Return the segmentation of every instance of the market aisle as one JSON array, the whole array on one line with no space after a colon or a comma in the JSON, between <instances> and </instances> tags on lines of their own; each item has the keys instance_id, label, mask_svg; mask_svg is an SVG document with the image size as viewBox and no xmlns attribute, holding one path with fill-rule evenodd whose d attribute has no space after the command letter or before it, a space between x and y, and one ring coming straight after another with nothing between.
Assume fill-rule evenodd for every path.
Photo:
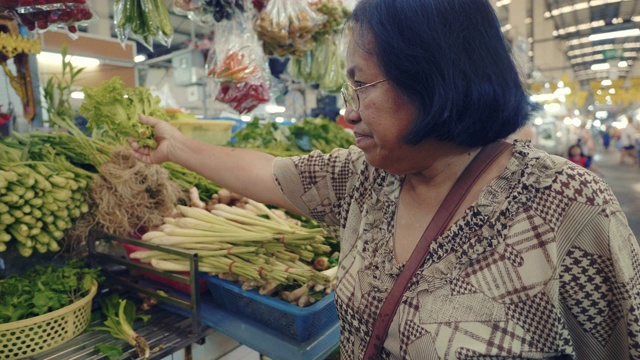
<instances>
[{"instance_id":1,"label":"market aisle","mask_svg":"<svg viewBox=\"0 0 640 360\"><path fill-rule=\"evenodd\" d=\"M629 159L625 165L619 164L619 152L613 147L606 153L603 148L598 149L594 164L601 170L604 175L604 179L613 190L620 203L622 209L627 217L629 225L638 239L640 239L640 167L637 165L631 165Z\"/></svg>"}]
</instances>

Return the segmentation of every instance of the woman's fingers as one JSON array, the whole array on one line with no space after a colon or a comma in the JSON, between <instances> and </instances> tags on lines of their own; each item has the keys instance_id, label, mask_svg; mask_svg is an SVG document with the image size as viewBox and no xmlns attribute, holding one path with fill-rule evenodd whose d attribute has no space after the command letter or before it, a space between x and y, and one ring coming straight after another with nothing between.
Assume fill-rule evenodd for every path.
<instances>
[{"instance_id":1,"label":"woman's fingers","mask_svg":"<svg viewBox=\"0 0 640 360\"><path fill-rule=\"evenodd\" d=\"M144 115L140 115L140 119L141 123L155 127L155 125L156 125L161 122L161 120L148 116Z\"/></svg>"}]
</instances>

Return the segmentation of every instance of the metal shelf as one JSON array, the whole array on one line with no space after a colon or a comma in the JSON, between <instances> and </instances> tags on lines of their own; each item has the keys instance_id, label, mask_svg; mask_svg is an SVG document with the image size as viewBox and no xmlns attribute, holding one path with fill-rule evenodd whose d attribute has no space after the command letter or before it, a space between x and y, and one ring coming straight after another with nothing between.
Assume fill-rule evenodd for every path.
<instances>
[{"instance_id":1,"label":"metal shelf","mask_svg":"<svg viewBox=\"0 0 640 360\"><path fill-rule=\"evenodd\" d=\"M191 331L192 323L190 319L157 306L147 312L151 317L147 323L138 322L134 323L134 330L146 339L152 352L150 359L161 359L200 340L214 330L209 329L199 334L195 334ZM94 349L97 344L106 344L120 347L123 351L123 358L132 359L140 359L134 348L125 341L113 338L107 331L87 331L65 343L38 355L27 358L33 360L99 360L108 359L107 356ZM101 325L101 321L95 321L88 326L92 327Z\"/></svg>"}]
</instances>

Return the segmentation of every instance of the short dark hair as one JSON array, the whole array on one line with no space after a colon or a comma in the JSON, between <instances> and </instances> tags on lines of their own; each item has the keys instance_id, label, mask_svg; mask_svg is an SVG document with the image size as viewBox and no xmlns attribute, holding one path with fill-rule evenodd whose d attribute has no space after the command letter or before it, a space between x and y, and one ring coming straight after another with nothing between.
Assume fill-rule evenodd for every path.
<instances>
[{"instance_id":1,"label":"short dark hair","mask_svg":"<svg viewBox=\"0 0 640 360\"><path fill-rule=\"evenodd\" d=\"M413 127L405 136L407 144L416 145L428 138L452 142L458 145L472 147L482 146L507 137L527 123L529 115L529 101L507 43L503 37L497 17L488 0L359 0L348 23L357 29L361 35L355 42L366 51L371 51L376 57L386 78L417 106L418 116ZM367 36L371 36L375 44L375 49L366 49L363 44Z\"/></svg>"},{"instance_id":2,"label":"short dark hair","mask_svg":"<svg viewBox=\"0 0 640 360\"><path fill-rule=\"evenodd\" d=\"M572 155L571 153L573 148L577 148L580 149L580 157L584 157L583 148L579 145L581 144L574 144L569 147L567 152L568 156L569 159L570 157L571 159Z\"/></svg>"}]
</instances>

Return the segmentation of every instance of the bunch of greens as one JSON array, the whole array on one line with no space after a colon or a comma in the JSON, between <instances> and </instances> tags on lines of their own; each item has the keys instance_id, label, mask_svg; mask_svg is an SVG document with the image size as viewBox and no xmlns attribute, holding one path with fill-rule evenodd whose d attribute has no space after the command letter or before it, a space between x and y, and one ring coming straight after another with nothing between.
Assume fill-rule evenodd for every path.
<instances>
[{"instance_id":1,"label":"bunch of greens","mask_svg":"<svg viewBox=\"0 0 640 360\"><path fill-rule=\"evenodd\" d=\"M118 77L114 77L101 83L96 87L85 86L83 90L85 94L85 98L78 112L87 119L87 126L93 133L93 137L114 144L124 144L128 137L134 137L140 145L155 148L157 145L153 137L152 127L140 123L139 118L140 114L168 120L167 114L160 106L160 99L152 94L149 89L142 87L125 88L124 82Z\"/></svg>"},{"instance_id":2,"label":"bunch of greens","mask_svg":"<svg viewBox=\"0 0 640 360\"><path fill-rule=\"evenodd\" d=\"M85 297L90 291L94 281L100 281L99 269L88 268L78 260L71 260L62 267L58 267L51 265L46 267L36 266L23 274L19 275L13 275L0 281L0 324L26 319L60 309L73 303Z\"/></svg>"},{"instance_id":3,"label":"bunch of greens","mask_svg":"<svg viewBox=\"0 0 640 360\"><path fill-rule=\"evenodd\" d=\"M317 118L306 118L301 121L290 126L284 126L274 122L261 123L256 118L244 128L235 133L236 147L260 149L278 156L287 156L309 152L313 150L319 150L326 153L336 148L347 148L355 143L353 135L345 131L345 129L324 117Z\"/></svg>"},{"instance_id":4,"label":"bunch of greens","mask_svg":"<svg viewBox=\"0 0 640 360\"><path fill-rule=\"evenodd\" d=\"M100 299L101 310L106 319L102 326L94 327L90 330L103 330L109 332L113 337L127 341L130 345L134 347L141 358L148 360L150 353L148 342L141 336L136 333L133 328L133 323L138 319L146 322L151 317L148 315L136 315L136 307L134 303L126 299L122 299L115 293L108 297ZM97 348L101 351L107 353L113 353L114 349L104 346Z\"/></svg>"}]
</instances>

